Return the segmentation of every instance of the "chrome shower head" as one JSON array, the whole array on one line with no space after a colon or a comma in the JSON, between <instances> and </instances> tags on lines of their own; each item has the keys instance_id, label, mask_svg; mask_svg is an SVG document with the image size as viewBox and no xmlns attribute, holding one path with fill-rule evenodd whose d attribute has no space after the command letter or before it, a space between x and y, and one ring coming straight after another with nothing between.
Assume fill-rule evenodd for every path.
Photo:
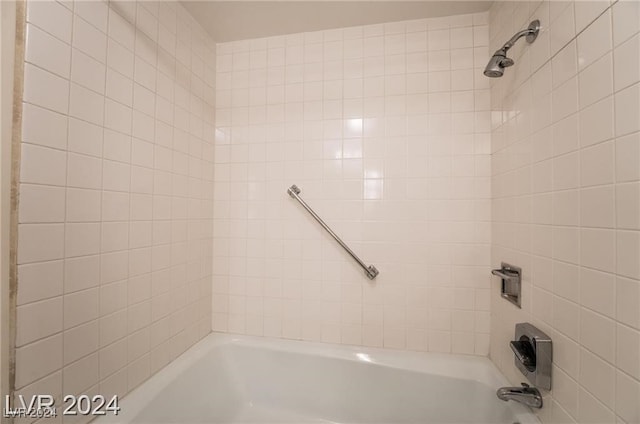
<instances>
[{"instance_id":1,"label":"chrome shower head","mask_svg":"<svg viewBox=\"0 0 640 424\"><path fill-rule=\"evenodd\" d=\"M488 77L494 78L503 76L504 68L514 65L514 61L506 56L506 51L504 48L495 52L486 66L484 71L484 75Z\"/></svg>"},{"instance_id":2,"label":"chrome shower head","mask_svg":"<svg viewBox=\"0 0 640 424\"><path fill-rule=\"evenodd\" d=\"M520 37L526 37L527 43L532 43L537 37L540 27L540 22L537 20L532 21L527 29L519 32L512 37L508 42L503 45L503 47L496 51L489 61L484 71L485 76L493 78L502 77L504 73L504 68L512 66L514 62L511 58L507 57L507 52L515 43Z\"/></svg>"}]
</instances>

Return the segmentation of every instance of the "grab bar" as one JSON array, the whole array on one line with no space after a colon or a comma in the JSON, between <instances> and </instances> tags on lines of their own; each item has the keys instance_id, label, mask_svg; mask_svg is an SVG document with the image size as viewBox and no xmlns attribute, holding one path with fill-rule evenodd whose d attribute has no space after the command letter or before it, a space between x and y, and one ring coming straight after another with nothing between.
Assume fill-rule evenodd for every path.
<instances>
[{"instance_id":1,"label":"grab bar","mask_svg":"<svg viewBox=\"0 0 640 424\"><path fill-rule=\"evenodd\" d=\"M370 280L373 280L380 272L372 265L367 266L340 238L336 233L332 231L328 225L318 216L304 200L299 197L301 190L295 185L293 185L287 189L287 193L293 198L297 200L321 225L348 253L363 269Z\"/></svg>"}]
</instances>

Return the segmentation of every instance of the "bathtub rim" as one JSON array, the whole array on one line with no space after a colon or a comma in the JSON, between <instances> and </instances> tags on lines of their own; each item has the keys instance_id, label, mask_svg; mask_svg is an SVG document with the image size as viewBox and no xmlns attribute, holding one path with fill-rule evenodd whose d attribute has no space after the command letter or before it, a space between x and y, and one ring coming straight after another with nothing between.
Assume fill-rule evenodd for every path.
<instances>
[{"instance_id":1,"label":"bathtub rim","mask_svg":"<svg viewBox=\"0 0 640 424\"><path fill-rule=\"evenodd\" d=\"M92 422L98 424L129 424L152 400L185 371L215 348L222 346L237 346L262 349L344 360L359 363L366 363L390 368L472 381L497 389L510 383L489 358L481 356L449 353L423 352L398 350L385 348L335 344L318 342L212 332L138 386L119 399L120 414L101 416ZM507 406L514 413L514 421L520 424L541 424L531 409L514 402L508 402Z\"/></svg>"}]
</instances>

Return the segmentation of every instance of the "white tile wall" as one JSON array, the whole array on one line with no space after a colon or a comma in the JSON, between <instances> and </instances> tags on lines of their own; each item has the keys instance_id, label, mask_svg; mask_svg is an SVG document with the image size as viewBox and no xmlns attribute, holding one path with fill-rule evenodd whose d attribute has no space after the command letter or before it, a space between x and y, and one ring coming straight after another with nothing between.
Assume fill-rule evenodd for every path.
<instances>
[{"instance_id":1,"label":"white tile wall","mask_svg":"<svg viewBox=\"0 0 640 424\"><path fill-rule=\"evenodd\" d=\"M523 309L519 310L499 298L497 280L492 283L491 322L491 358L515 385L525 378L515 369L509 345L515 322L530 321L548 333L554 341L553 387L539 416L545 422L640 423L640 381L638 352L640 348L640 234L638 200L640 196L640 128L639 57L640 3L621 0L617 2L576 1L496 2L490 12L490 45L493 50L535 17L542 21L542 32L533 45L520 44L512 50L516 65L505 72L505 77L491 81L492 125L492 265L505 261L524 267Z\"/></svg>"},{"instance_id":2,"label":"white tile wall","mask_svg":"<svg viewBox=\"0 0 640 424\"><path fill-rule=\"evenodd\" d=\"M19 393L128 392L213 328L219 331L405 349L488 354L515 384L521 381L507 346L515 322L532 321L554 338L554 386L539 417L545 422L640 422L640 200L640 57L640 8L635 1L546 1L495 3L490 13L394 23L218 44L217 49L179 4L167 2L28 2L20 201L18 319L16 382ZM511 52L517 64L493 82L480 74L490 52L536 17L544 27L534 45L518 44ZM293 182L302 188L302 195L356 252L382 272L373 283L285 192ZM522 311L501 300L487 271L503 260L523 266L525 282Z\"/></svg>"},{"instance_id":3,"label":"white tile wall","mask_svg":"<svg viewBox=\"0 0 640 424\"><path fill-rule=\"evenodd\" d=\"M210 331L212 248L215 45L181 6L174 2L28 1L22 152L20 179L16 376L16 390L21 394L47 387L46 393L65 394L92 392L125 394Z\"/></svg>"},{"instance_id":4,"label":"white tile wall","mask_svg":"<svg viewBox=\"0 0 640 424\"><path fill-rule=\"evenodd\" d=\"M288 338L418 350L487 354L489 345L490 144L489 81L480 75L488 54L488 17L487 13L342 29L217 44L214 239L213 330ZM381 274L372 282L285 191L294 182L302 189L302 196L361 257L379 269Z\"/></svg>"}]
</instances>

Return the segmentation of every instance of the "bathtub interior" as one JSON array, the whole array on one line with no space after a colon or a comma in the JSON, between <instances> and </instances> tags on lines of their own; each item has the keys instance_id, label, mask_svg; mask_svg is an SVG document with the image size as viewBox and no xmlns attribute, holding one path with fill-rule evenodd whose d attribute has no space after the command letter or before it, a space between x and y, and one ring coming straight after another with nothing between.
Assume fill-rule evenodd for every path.
<instances>
[{"instance_id":1,"label":"bathtub interior","mask_svg":"<svg viewBox=\"0 0 640 424\"><path fill-rule=\"evenodd\" d=\"M129 422L142 423L303 423L322 422L345 423L505 423L524 422L511 405L500 401L496 398L494 386L472 379L465 379L359 360L239 343L223 343L202 352L196 360L174 372L170 382L157 391Z\"/></svg>"}]
</instances>

